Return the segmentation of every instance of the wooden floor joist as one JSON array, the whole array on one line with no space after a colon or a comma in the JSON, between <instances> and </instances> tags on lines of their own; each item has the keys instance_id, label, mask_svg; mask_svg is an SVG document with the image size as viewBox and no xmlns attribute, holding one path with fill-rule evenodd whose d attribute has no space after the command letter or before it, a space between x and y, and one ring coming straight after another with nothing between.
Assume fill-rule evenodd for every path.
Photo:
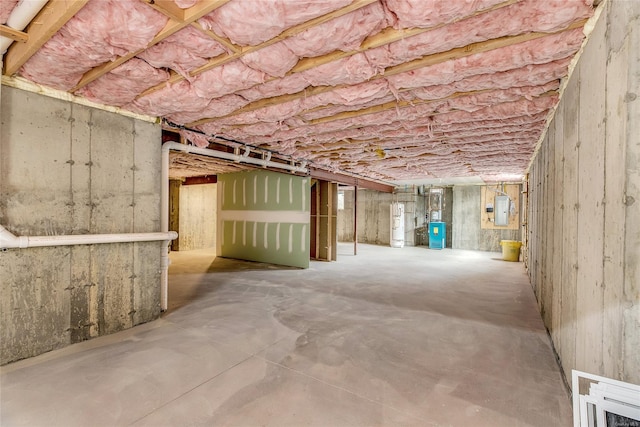
<instances>
[{"instance_id":1,"label":"wooden floor joist","mask_svg":"<svg viewBox=\"0 0 640 427\"><path fill-rule=\"evenodd\" d=\"M32 21L27 30L28 40L23 43L14 43L8 50L4 56L3 60L5 67L3 75L11 76L17 72L23 64L27 62L66 22L70 19L86 4L88 0L69 0L65 1L49 1Z\"/></svg>"},{"instance_id":2,"label":"wooden floor joist","mask_svg":"<svg viewBox=\"0 0 640 427\"><path fill-rule=\"evenodd\" d=\"M514 36L507 36L476 43L423 57L418 59L387 68L383 73L378 74L369 80L374 80L384 78L453 60L509 46L575 29L584 26L586 20L578 20L562 30L549 33L535 32L522 34ZM260 109L266 107L285 103L291 101L351 86L352 85L339 85L337 86L318 86L305 89L296 93L261 99L246 105L227 115L215 118L203 119L187 124L191 127L198 126L210 121Z\"/></svg>"}]
</instances>

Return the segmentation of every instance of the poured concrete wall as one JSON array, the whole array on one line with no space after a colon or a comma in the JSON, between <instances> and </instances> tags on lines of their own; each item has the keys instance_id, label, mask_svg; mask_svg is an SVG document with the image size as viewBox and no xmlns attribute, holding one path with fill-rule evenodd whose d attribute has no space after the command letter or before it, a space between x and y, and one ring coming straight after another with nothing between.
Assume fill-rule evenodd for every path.
<instances>
[{"instance_id":1,"label":"poured concrete wall","mask_svg":"<svg viewBox=\"0 0 640 427\"><path fill-rule=\"evenodd\" d=\"M420 244L420 229L425 226L426 216L424 196L418 194L416 187L401 188L393 194L364 189L358 189L357 224L358 242L382 245L390 245L390 205L394 202L404 203L405 212L405 246L414 246ZM354 200L354 189L343 190L345 203L344 209L338 211L338 241L353 242L354 216L353 210Z\"/></svg>"},{"instance_id":2,"label":"poured concrete wall","mask_svg":"<svg viewBox=\"0 0 640 427\"><path fill-rule=\"evenodd\" d=\"M308 268L310 259L310 182L308 178L261 170L249 171L218 175L218 227L217 252L220 256L225 257L270 263L304 268Z\"/></svg>"},{"instance_id":3,"label":"poured concrete wall","mask_svg":"<svg viewBox=\"0 0 640 427\"><path fill-rule=\"evenodd\" d=\"M482 192L483 186L471 185L466 186L455 186L453 189L453 207L452 248L459 249L489 251L501 251L500 240L520 240L521 233L520 229L496 228L493 229L483 228L482 223L482 217L485 212L485 208L482 204Z\"/></svg>"},{"instance_id":4,"label":"poured concrete wall","mask_svg":"<svg viewBox=\"0 0 640 427\"><path fill-rule=\"evenodd\" d=\"M160 126L56 99L2 86L0 144L0 223L16 235L48 235L143 232L160 231ZM121 330L157 318L160 313L160 259L162 242L92 245L20 249L12 249L0 254L0 364L32 356L76 342Z\"/></svg>"},{"instance_id":5,"label":"poured concrete wall","mask_svg":"<svg viewBox=\"0 0 640 427\"><path fill-rule=\"evenodd\" d=\"M529 187L527 268L545 324L549 330L565 374L570 377L572 368L640 385L640 61L640 1L613 1L607 3L571 78L541 147L530 170Z\"/></svg>"}]
</instances>

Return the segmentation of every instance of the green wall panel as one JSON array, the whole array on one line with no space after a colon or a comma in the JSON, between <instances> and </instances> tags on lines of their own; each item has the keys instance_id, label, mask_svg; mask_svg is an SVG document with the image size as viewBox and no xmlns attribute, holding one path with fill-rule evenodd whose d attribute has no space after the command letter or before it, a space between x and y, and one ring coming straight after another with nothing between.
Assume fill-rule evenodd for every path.
<instances>
[{"instance_id":1,"label":"green wall panel","mask_svg":"<svg viewBox=\"0 0 640 427\"><path fill-rule=\"evenodd\" d=\"M310 178L296 176L261 170L218 175L220 216L219 217L220 242L219 251L221 256L304 268L308 268L310 255L309 239L310 227Z\"/></svg>"}]
</instances>

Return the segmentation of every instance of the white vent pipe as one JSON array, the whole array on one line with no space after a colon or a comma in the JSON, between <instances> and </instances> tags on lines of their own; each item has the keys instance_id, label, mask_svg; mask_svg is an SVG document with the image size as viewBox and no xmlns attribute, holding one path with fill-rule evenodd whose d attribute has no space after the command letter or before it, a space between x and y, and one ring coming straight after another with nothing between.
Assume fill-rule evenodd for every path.
<instances>
[{"instance_id":1,"label":"white vent pipe","mask_svg":"<svg viewBox=\"0 0 640 427\"><path fill-rule=\"evenodd\" d=\"M16 30L21 31L27 26L46 4L48 0L20 0L12 11L5 25ZM0 36L0 54L4 54L13 41L11 38Z\"/></svg>"},{"instance_id":2,"label":"white vent pipe","mask_svg":"<svg viewBox=\"0 0 640 427\"><path fill-rule=\"evenodd\" d=\"M4 226L0 225L0 249L41 247L97 244L116 243L143 242L150 241L172 240L178 237L177 232L132 233L110 234L63 235L43 236L16 236L9 232Z\"/></svg>"},{"instance_id":3,"label":"white vent pipe","mask_svg":"<svg viewBox=\"0 0 640 427\"><path fill-rule=\"evenodd\" d=\"M308 170L304 164L297 166L290 164L271 161L271 153L266 151L266 157L261 159L259 158L250 157L251 147L245 147L245 151L241 154L238 149L233 153L224 152L205 148L201 148L191 145L182 144L177 142L170 141L163 144L163 152L168 154L169 150L179 151L211 157L228 160L241 163L246 163L264 167L269 167L307 174Z\"/></svg>"}]
</instances>

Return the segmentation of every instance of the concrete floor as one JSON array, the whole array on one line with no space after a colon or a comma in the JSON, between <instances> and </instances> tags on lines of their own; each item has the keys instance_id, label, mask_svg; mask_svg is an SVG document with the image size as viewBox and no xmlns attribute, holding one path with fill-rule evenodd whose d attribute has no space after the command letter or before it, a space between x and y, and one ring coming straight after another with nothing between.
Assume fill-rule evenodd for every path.
<instances>
[{"instance_id":1,"label":"concrete floor","mask_svg":"<svg viewBox=\"0 0 640 427\"><path fill-rule=\"evenodd\" d=\"M1 426L101 426L192 426L571 426L570 402L521 263L502 262L499 254L451 250L431 250L421 247L393 248L359 245L359 256L350 255L351 245L340 245L338 263L313 262L308 270L281 268L262 264L212 258L210 251L172 252L170 310L158 321L1 367Z\"/></svg>"}]
</instances>

